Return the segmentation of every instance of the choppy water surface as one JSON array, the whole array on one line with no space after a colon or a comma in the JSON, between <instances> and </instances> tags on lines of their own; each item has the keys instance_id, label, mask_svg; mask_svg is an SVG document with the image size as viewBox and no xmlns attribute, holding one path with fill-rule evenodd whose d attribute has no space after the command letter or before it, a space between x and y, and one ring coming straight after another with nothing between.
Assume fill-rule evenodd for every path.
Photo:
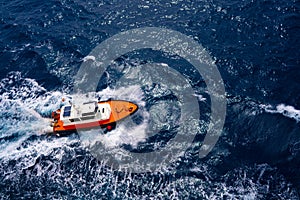
<instances>
[{"instance_id":1,"label":"choppy water surface","mask_svg":"<svg viewBox=\"0 0 300 200\"><path fill-rule=\"evenodd\" d=\"M20 1L1 1L0 24L0 120L0 196L4 199L41 199L126 199L202 199L299 199L300 187L300 128L299 13L299 4L295 1L137 1L52 1L42 2L34 0ZM147 26L161 27L176 30L191 37L202 45L214 59L225 83L227 106L226 122L221 137L211 153L203 159L198 158L197 147L190 149L172 165L159 172L135 174L128 170L117 170L105 164L105 160L97 160L87 148L87 144L75 133L65 137L48 137L42 134L41 128L47 126L51 112L60 106L62 97L69 99L72 89L74 76L77 72L85 56L101 42L120 32ZM159 63L162 67L168 65L186 77L195 92L201 115L198 123L185 130L198 132L194 144L201 143L210 113L210 98L203 80L188 62L179 57L154 50L145 49L127 54L115 61L105 72L93 97L103 99L114 98L132 100L138 103L140 107L132 121L120 122L115 130L107 134L99 134L98 138L108 150L117 147L122 147L124 152L141 147L143 151L152 151L168 142L176 133L178 120L181 113L180 102L169 89L167 84L151 82L152 78L139 67L147 63ZM149 138L147 134L149 130L162 130L163 135ZM118 85L118 81L122 76L130 80L127 85ZM134 76L139 76L139 85L134 82Z\"/></svg>"}]
</instances>

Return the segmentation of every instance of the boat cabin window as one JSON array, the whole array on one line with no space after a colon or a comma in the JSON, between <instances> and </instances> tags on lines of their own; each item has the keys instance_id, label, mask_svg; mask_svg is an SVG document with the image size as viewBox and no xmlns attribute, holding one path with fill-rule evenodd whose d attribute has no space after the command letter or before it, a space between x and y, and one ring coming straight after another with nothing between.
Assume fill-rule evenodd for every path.
<instances>
[{"instance_id":1,"label":"boat cabin window","mask_svg":"<svg viewBox=\"0 0 300 200\"><path fill-rule=\"evenodd\" d=\"M69 117L71 114L71 106L66 106L64 109L63 117Z\"/></svg>"},{"instance_id":2,"label":"boat cabin window","mask_svg":"<svg viewBox=\"0 0 300 200\"><path fill-rule=\"evenodd\" d=\"M96 117L94 116L90 116L86 117L82 117L79 119L83 120L87 120L94 119Z\"/></svg>"},{"instance_id":3,"label":"boat cabin window","mask_svg":"<svg viewBox=\"0 0 300 200\"><path fill-rule=\"evenodd\" d=\"M84 113L82 114L83 118L85 116L95 115L95 113L94 112L90 112L88 113Z\"/></svg>"},{"instance_id":4,"label":"boat cabin window","mask_svg":"<svg viewBox=\"0 0 300 200\"><path fill-rule=\"evenodd\" d=\"M74 119L69 119L70 122L77 122L81 120L78 118L72 118Z\"/></svg>"}]
</instances>

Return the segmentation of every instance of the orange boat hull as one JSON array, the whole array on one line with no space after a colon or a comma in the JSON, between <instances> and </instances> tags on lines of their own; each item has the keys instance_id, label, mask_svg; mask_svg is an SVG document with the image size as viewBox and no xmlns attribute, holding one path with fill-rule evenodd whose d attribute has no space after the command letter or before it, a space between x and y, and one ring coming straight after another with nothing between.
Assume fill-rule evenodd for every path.
<instances>
[{"instance_id":1,"label":"orange boat hull","mask_svg":"<svg viewBox=\"0 0 300 200\"><path fill-rule=\"evenodd\" d=\"M98 102L98 105L103 104L109 104L111 109L111 112L109 118L104 120L97 120L93 121L70 124L66 124L60 119L59 115L54 116L56 112L60 112L60 110L58 110L52 114L52 116L55 120L53 127L53 131L54 133L67 132L74 131L82 129L89 129L97 127L103 127L101 128L110 127L115 124L115 122L119 121L131 115L137 111L139 107L135 104L131 102L119 100L109 100L107 101Z\"/></svg>"}]
</instances>

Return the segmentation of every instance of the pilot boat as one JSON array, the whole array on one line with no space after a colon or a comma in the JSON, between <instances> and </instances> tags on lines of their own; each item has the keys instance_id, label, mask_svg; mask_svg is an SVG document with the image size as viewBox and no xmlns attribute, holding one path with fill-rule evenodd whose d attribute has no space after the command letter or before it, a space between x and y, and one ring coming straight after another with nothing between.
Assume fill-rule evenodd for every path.
<instances>
[{"instance_id":1,"label":"pilot boat","mask_svg":"<svg viewBox=\"0 0 300 200\"><path fill-rule=\"evenodd\" d=\"M79 104L71 104L62 106L61 108L57 110L52 112L52 118L51 125L53 128L53 132L57 134L61 133L70 132L83 129L89 129L93 128L98 127L104 128L109 131L115 127L117 121L119 121L133 114L138 110L138 106L132 102L120 100L109 100L100 102L92 101Z\"/></svg>"}]
</instances>

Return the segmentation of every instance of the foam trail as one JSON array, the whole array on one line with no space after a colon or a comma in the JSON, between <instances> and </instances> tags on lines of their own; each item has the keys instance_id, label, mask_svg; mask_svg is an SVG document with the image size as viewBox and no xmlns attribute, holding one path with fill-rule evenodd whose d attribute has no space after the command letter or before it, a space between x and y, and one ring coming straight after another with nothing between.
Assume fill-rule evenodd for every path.
<instances>
[{"instance_id":1,"label":"foam trail","mask_svg":"<svg viewBox=\"0 0 300 200\"><path fill-rule=\"evenodd\" d=\"M283 104L279 104L274 108L273 106L269 105L261 105L259 106L267 112L270 113L276 113L281 114L289 118L294 119L298 122L300 121L300 110L298 110L292 106Z\"/></svg>"},{"instance_id":2,"label":"foam trail","mask_svg":"<svg viewBox=\"0 0 300 200\"><path fill-rule=\"evenodd\" d=\"M12 127L16 130L21 130L25 131L25 130L33 134L38 134L36 135L43 134L52 133L53 131L51 127L50 128L50 123L51 119L42 117L41 114L36 111L32 108L18 100L7 100L5 101L10 101L15 105L10 108L15 110L16 106L19 107L20 114L27 118L33 118L33 120L25 121L19 121L21 122L20 125L22 126L18 126ZM34 119L34 123L33 121Z\"/></svg>"},{"instance_id":3,"label":"foam trail","mask_svg":"<svg viewBox=\"0 0 300 200\"><path fill-rule=\"evenodd\" d=\"M0 135L2 142L0 148L0 153L1 151L0 158L6 157L13 152L18 150L31 136L41 134L39 130L41 126L45 126L47 124L45 120L39 114L34 111L27 112L28 109L13 101L2 101L0 107L5 108L1 110L6 113L2 113L1 116L3 124L1 125L2 127Z\"/></svg>"},{"instance_id":4,"label":"foam trail","mask_svg":"<svg viewBox=\"0 0 300 200\"><path fill-rule=\"evenodd\" d=\"M18 155L22 158L22 152L32 149L40 139L32 136L41 135L49 132L53 132L48 118L44 118L44 116L50 116L51 112L60 107L62 97L70 98L59 91L49 92L34 80L29 78L22 77L20 72L10 72L6 77L0 81L0 121L1 119L0 128L0 158L11 158L9 157ZM48 142L50 141L43 140L50 149L52 145Z\"/></svg>"},{"instance_id":5,"label":"foam trail","mask_svg":"<svg viewBox=\"0 0 300 200\"><path fill-rule=\"evenodd\" d=\"M135 148L137 147L139 142L143 142L147 136L146 132L148 127L147 124L148 126L147 120L143 120L145 121L141 124L130 127L127 126L127 123L123 123L117 124L117 128L105 134L101 134L95 130L85 131L81 135L82 142L84 146L92 146L96 144L97 142L101 142L104 146L105 148L110 149L117 147L118 147L123 144L128 144Z\"/></svg>"}]
</instances>

